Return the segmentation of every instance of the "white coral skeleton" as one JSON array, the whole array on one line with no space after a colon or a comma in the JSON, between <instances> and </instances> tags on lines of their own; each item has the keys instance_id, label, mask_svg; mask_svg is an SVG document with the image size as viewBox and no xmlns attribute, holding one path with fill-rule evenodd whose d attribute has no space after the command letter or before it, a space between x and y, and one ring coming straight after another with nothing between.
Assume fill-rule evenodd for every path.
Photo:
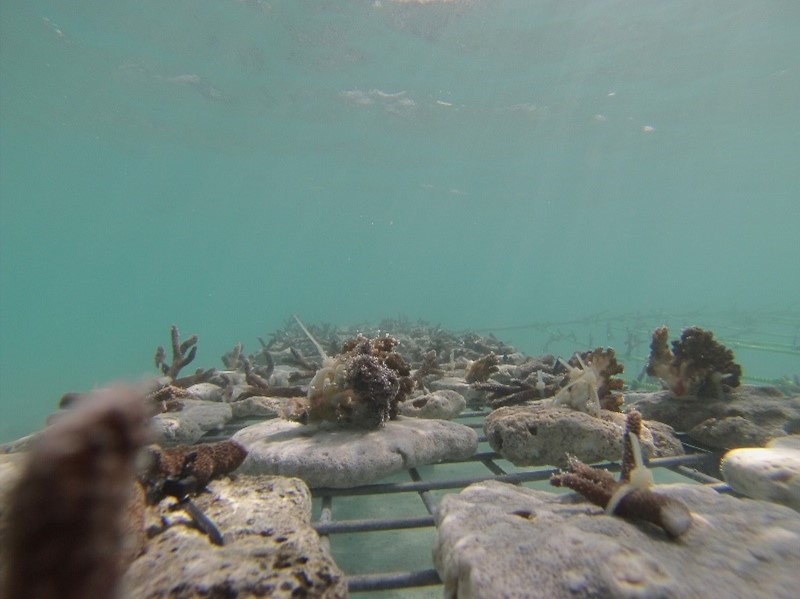
<instances>
[{"instance_id":1,"label":"white coral skeleton","mask_svg":"<svg viewBox=\"0 0 800 599\"><path fill-rule=\"evenodd\" d=\"M602 379L601 375L591 362L585 363L577 353L575 356L580 366L573 367L561 359L561 363L567 368L569 383L556 394L551 401L552 406L562 406L587 413L593 416L600 417L601 406L598 392Z\"/></svg>"}]
</instances>

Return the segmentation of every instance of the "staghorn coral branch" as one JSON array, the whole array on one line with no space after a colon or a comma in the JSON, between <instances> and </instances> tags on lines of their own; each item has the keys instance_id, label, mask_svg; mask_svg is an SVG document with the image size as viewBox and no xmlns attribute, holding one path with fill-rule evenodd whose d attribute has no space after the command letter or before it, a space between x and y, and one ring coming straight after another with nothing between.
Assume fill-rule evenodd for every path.
<instances>
[{"instance_id":1,"label":"staghorn coral branch","mask_svg":"<svg viewBox=\"0 0 800 599\"><path fill-rule=\"evenodd\" d=\"M255 370L252 362L250 358L244 360L245 379L248 384L256 388L260 391L264 393L268 392L270 385L267 379L258 374Z\"/></svg>"},{"instance_id":2,"label":"staghorn coral branch","mask_svg":"<svg viewBox=\"0 0 800 599\"><path fill-rule=\"evenodd\" d=\"M176 325L172 325L171 330L171 341L173 360L171 365L166 363L166 352L162 346L157 347L154 359L157 368L159 368L163 374L173 379L176 379L181 369L193 361L196 355L198 337L194 335L180 343L179 331Z\"/></svg>"},{"instance_id":3,"label":"staghorn coral branch","mask_svg":"<svg viewBox=\"0 0 800 599\"><path fill-rule=\"evenodd\" d=\"M629 481L631 477L631 473L635 467L634 448L630 436L632 434L637 438L641 437L642 419L641 415L637 410L633 410L627 414L625 431L623 437L623 451L621 465L620 482L625 482Z\"/></svg>"},{"instance_id":4,"label":"staghorn coral branch","mask_svg":"<svg viewBox=\"0 0 800 599\"><path fill-rule=\"evenodd\" d=\"M681 502L671 497L653 492L648 488L642 488L639 477L634 477L635 486L630 480L635 469L637 447L634 447L631 436L637 439L641 429L641 415L634 411L627 416L623 456L622 475L619 482L615 481L613 475L608 471L590 467L574 457L569 457L567 470L551 476L550 482L553 486L569 488L577 492L594 504L607 510L612 501L616 503L612 514L628 518L643 520L659 526L671 537L677 537L684 533L691 525L692 519L687 507Z\"/></svg>"},{"instance_id":5,"label":"staghorn coral branch","mask_svg":"<svg viewBox=\"0 0 800 599\"><path fill-rule=\"evenodd\" d=\"M231 351L223 355L221 359L225 367L229 370L236 370L243 361L243 352L244 348L242 343L238 342Z\"/></svg>"},{"instance_id":6,"label":"staghorn coral branch","mask_svg":"<svg viewBox=\"0 0 800 599\"><path fill-rule=\"evenodd\" d=\"M290 352L292 356L297 363L308 371L313 374L315 372L319 369L319 365L309 360L301 354L301 352L293 347L290 347Z\"/></svg>"}]
</instances>

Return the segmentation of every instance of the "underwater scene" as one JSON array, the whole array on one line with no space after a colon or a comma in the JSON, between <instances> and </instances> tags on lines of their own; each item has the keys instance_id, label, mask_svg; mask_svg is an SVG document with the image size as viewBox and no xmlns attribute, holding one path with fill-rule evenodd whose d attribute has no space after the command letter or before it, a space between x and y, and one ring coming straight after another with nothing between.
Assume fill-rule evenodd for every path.
<instances>
[{"instance_id":1,"label":"underwater scene","mask_svg":"<svg viewBox=\"0 0 800 599\"><path fill-rule=\"evenodd\" d=\"M800 3L784 0L144 0L135 2L4 0L0 5L0 598L222 597L529 598L585 597L795 597L800 556Z\"/></svg>"}]
</instances>

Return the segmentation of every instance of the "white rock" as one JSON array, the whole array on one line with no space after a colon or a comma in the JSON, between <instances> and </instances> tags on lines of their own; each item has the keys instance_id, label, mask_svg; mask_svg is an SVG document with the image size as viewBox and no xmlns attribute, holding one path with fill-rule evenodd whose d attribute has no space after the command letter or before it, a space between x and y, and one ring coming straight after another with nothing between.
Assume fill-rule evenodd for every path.
<instances>
[{"instance_id":1,"label":"white rock","mask_svg":"<svg viewBox=\"0 0 800 599\"><path fill-rule=\"evenodd\" d=\"M205 382L203 383L198 383L190 386L186 390L194 399L206 401L217 402L223 401L223 389L220 387L212 383Z\"/></svg>"},{"instance_id":2,"label":"white rock","mask_svg":"<svg viewBox=\"0 0 800 599\"><path fill-rule=\"evenodd\" d=\"M302 478L310 487L325 487L346 488L369 483L406 468L438 462L447 459L466 459L476 452L478 442L476 431L463 425L443 420L401 419L388 422L384 428L369 431L337 428L323 429L278 419L256 424L238 431L232 438L247 448L248 455L238 472L256 474L273 474Z\"/></svg>"},{"instance_id":3,"label":"white rock","mask_svg":"<svg viewBox=\"0 0 800 599\"><path fill-rule=\"evenodd\" d=\"M721 468L725 481L736 491L748 497L766 500L786 505L800 512L800 449L784 446L776 447L734 449L726 454L721 463Z\"/></svg>"},{"instance_id":4,"label":"white rock","mask_svg":"<svg viewBox=\"0 0 800 599\"><path fill-rule=\"evenodd\" d=\"M399 403L398 409L401 415L411 417L431 419L440 419L449 420L461 413L466 408L466 401L462 395L452 390L444 389L432 393L415 397Z\"/></svg>"},{"instance_id":5,"label":"white rock","mask_svg":"<svg viewBox=\"0 0 800 599\"><path fill-rule=\"evenodd\" d=\"M298 372L298 367L279 364L276 364L274 368L269 380L270 386L288 386L296 383L292 382L292 376Z\"/></svg>"},{"instance_id":6,"label":"white rock","mask_svg":"<svg viewBox=\"0 0 800 599\"><path fill-rule=\"evenodd\" d=\"M587 464L605 460L618 461L621 457L626 415L601 409L601 416L597 417L567 408L536 405L501 407L489 414L485 420L484 426L488 441L493 449L518 466L531 465L566 466L566 454L576 456ZM660 423L646 421L643 426L641 436L642 449L647 457L657 457L683 454L682 446L669 427Z\"/></svg>"},{"instance_id":7,"label":"white rock","mask_svg":"<svg viewBox=\"0 0 800 599\"><path fill-rule=\"evenodd\" d=\"M259 417L274 417L279 415L283 406L288 400L284 398L257 396L252 396L245 399L230 403L234 418L239 419Z\"/></svg>"},{"instance_id":8,"label":"white rock","mask_svg":"<svg viewBox=\"0 0 800 599\"><path fill-rule=\"evenodd\" d=\"M231 406L226 403L182 399L183 409L179 411L162 413L153 417L151 426L154 442L164 445L174 445L195 442L208 431L219 429L232 418Z\"/></svg>"},{"instance_id":9,"label":"white rock","mask_svg":"<svg viewBox=\"0 0 800 599\"><path fill-rule=\"evenodd\" d=\"M679 498L692 512L693 524L678 540L669 540L659 528L606 514L574 494L555 494L488 480L443 498L436 515L437 530L434 548L434 563L444 583L445 598L541 597L577 599L595 597L636 598L678 597L708 597L743 598L757 597L792 598L796 596L800 555L800 514L782 506L721 495L701 485L659 485L655 491Z\"/></svg>"},{"instance_id":10,"label":"white rock","mask_svg":"<svg viewBox=\"0 0 800 599\"><path fill-rule=\"evenodd\" d=\"M791 448L800 450L800 434L794 434L781 437L776 437L767 443L767 447L776 448L780 447L783 448Z\"/></svg>"},{"instance_id":11,"label":"white rock","mask_svg":"<svg viewBox=\"0 0 800 599\"><path fill-rule=\"evenodd\" d=\"M463 377L443 377L430 382L429 388L434 391L447 389L457 392L463 397L469 405L483 405L485 402L485 393L475 389L470 386Z\"/></svg>"}]
</instances>

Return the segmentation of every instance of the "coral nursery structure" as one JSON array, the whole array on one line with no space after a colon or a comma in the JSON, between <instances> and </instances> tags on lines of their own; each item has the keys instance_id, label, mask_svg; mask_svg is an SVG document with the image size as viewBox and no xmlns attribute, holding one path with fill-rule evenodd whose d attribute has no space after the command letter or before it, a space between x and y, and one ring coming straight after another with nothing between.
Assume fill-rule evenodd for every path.
<instances>
[{"instance_id":1,"label":"coral nursery structure","mask_svg":"<svg viewBox=\"0 0 800 599\"><path fill-rule=\"evenodd\" d=\"M696 327L687 328L682 333L680 339L672 341L672 351L668 346L668 329L664 325L653 332L649 359L646 368L647 374L660 379L663 385L677 396L721 397L731 389L739 386L742 372L741 366L734 362L733 352L715 340L712 332Z\"/></svg>"}]
</instances>

